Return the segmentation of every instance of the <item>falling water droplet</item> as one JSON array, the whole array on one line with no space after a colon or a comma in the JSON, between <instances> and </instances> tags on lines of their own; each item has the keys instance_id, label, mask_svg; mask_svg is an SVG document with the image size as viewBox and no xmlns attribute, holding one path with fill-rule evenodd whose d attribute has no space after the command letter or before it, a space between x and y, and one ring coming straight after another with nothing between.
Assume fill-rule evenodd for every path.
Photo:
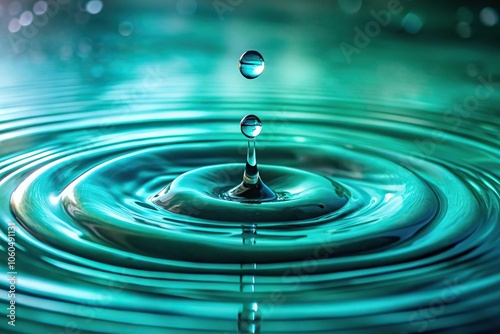
<instances>
[{"instance_id":1,"label":"falling water droplet","mask_svg":"<svg viewBox=\"0 0 500 334\"><path fill-rule=\"evenodd\" d=\"M241 120L240 125L241 132L248 138L247 160L242 183L228 191L223 197L227 199L250 203L258 203L275 200L277 198L276 194L263 183L260 177L258 169L255 148L256 145L255 140L262 130L262 124L259 118L254 115L247 115Z\"/></svg>"},{"instance_id":2,"label":"falling water droplet","mask_svg":"<svg viewBox=\"0 0 500 334\"><path fill-rule=\"evenodd\" d=\"M257 137L260 133L262 129L262 124L260 120L257 116L253 115L247 115L241 120L240 125L241 131L245 136L249 138L253 138Z\"/></svg>"},{"instance_id":3,"label":"falling water droplet","mask_svg":"<svg viewBox=\"0 0 500 334\"><path fill-rule=\"evenodd\" d=\"M261 75L264 69L265 64L262 55L256 51L251 50L246 52L240 57L239 62L239 68L241 73L244 77L248 79L252 79L256 78Z\"/></svg>"}]
</instances>

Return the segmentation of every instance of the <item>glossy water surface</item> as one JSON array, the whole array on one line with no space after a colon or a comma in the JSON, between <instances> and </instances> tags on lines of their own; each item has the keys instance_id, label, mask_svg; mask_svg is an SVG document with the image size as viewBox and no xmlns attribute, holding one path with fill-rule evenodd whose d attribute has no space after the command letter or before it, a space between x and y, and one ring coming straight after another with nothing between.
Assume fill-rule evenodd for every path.
<instances>
[{"instance_id":1,"label":"glossy water surface","mask_svg":"<svg viewBox=\"0 0 500 334\"><path fill-rule=\"evenodd\" d=\"M321 60L316 56L331 44L332 32L296 23L302 28L287 34L264 19L257 27L272 34L261 34L259 50L266 54L267 73L257 81L243 79L234 64L243 46L241 31L221 28L218 18L180 27L187 39L172 39L168 48L162 43L172 30L152 12L150 16L162 34L137 20L126 44L115 35L118 50L106 46L99 21L84 31L93 38L92 61L87 58L58 59L61 53L41 50L1 60L0 109L0 191L1 255L7 260L7 225L16 225L17 325L15 329L0 321L1 330L24 333L64 333L74 328L83 333L328 333L484 332L497 329L500 300L500 227L500 173L499 66L487 47L478 42L465 53L462 40L451 40L445 49L417 37L411 41L398 35L381 35L348 66L337 47ZM238 122L245 114L258 114L264 126L256 145L260 176L279 197L276 201L258 204L242 203L218 196L241 182L247 153L247 139L241 135ZM147 42L161 46L146 57L131 46ZM178 192L174 202L166 196L168 187ZM197 13L212 13L213 8L199 5ZM243 2L233 14L248 15ZM319 22L330 24L331 18L317 13ZM434 64L421 56L423 52L432 59L446 59ZM289 8L290 21L302 15ZM8 291L7 279L1 279L0 286ZM76 28L68 36L85 34ZM1 294L2 305L8 301L6 292ZM225 38L209 39L224 31ZM311 31L315 32L316 44L311 44Z\"/></svg>"}]
</instances>

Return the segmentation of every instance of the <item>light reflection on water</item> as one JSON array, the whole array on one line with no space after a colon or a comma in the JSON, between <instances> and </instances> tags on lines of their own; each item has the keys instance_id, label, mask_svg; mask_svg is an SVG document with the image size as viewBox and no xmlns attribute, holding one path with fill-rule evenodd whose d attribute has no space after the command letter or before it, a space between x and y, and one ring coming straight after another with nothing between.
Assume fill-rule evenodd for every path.
<instances>
[{"instance_id":1,"label":"light reflection on water","mask_svg":"<svg viewBox=\"0 0 500 334\"><path fill-rule=\"evenodd\" d=\"M173 1L161 6L152 1L108 3L95 16L84 12L84 3L61 3L58 13L16 52L9 39L10 3L1 2L2 46L6 52L0 60L0 212L2 252L6 259L7 226L16 223L17 327L0 322L0 328L16 332L58 333L72 327L85 332L120 333L205 333L349 332L450 331L460 327L466 332L489 331L498 327L498 229L500 180L499 169L499 71L492 39L498 36L497 25L488 30L481 21L470 25L475 34L465 41L456 30L456 9L403 4L404 13L417 13L424 23L416 35L386 29L347 64L338 45L342 42L353 43L353 28L371 22L370 9L382 10L386 4L339 9L332 1L310 6L293 0L286 6L263 3L234 2L222 19L211 3ZM350 192L348 204L329 216L278 223L243 224L237 218L230 222L178 215L155 206L149 199L182 173L204 166L244 162L246 143L239 132L238 121L246 114L256 113L265 124L256 149L260 164L302 169L336 181ZM238 57L248 49L259 49L266 59L266 71L253 81L243 79L237 68ZM131 34L123 36L123 21L134 25ZM1 281L2 289L9 290L6 279ZM471 5L468 10L479 13L480 9Z\"/></svg>"}]
</instances>

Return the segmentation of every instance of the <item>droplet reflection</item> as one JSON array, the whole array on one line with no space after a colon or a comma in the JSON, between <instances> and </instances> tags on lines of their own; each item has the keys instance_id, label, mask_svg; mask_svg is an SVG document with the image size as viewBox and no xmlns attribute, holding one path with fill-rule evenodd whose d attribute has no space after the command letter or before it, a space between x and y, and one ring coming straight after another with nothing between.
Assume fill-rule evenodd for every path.
<instances>
[{"instance_id":1,"label":"droplet reflection","mask_svg":"<svg viewBox=\"0 0 500 334\"><path fill-rule=\"evenodd\" d=\"M253 115L247 115L241 120L240 124L241 132L248 138L253 138L257 137L260 133L262 129L262 124L260 120L257 116Z\"/></svg>"},{"instance_id":2,"label":"droplet reflection","mask_svg":"<svg viewBox=\"0 0 500 334\"><path fill-rule=\"evenodd\" d=\"M261 75L264 70L265 65L264 60L262 56L259 52L251 50L246 52L240 57L239 64L239 68L241 73L244 77L248 79L252 79L256 78Z\"/></svg>"}]
</instances>

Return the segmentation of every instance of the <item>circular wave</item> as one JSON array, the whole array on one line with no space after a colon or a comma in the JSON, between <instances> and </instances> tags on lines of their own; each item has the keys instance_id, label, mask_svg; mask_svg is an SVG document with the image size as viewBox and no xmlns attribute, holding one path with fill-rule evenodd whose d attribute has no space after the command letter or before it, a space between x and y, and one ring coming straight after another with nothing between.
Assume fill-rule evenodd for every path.
<instances>
[{"instance_id":1,"label":"circular wave","mask_svg":"<svg viewBox=\"0 0 500 334\"><path fill-rule=\"evenodd\" d=\"M486 125L481 114L469 117L460 130L441 122L440 114L427 110L371 105L369 109L359 104L318 97L313 104L300 98L313 92L288 92L294 99L265 101L249 106L237 97L215 102L206 97L158 107L162 97L150 98L140 113L125 114L107 105L86 113L62 106L43 116L30 118L29 111L5 122L0 167L1 218L5 225L16 224L23 284L19 284L19 303L35 328L59 328L75 321L84 331L110 332L138 328L144 333L234 332L236 328L259 328L261 332L316 333L387 331L444 331L456 326L479 331L494 328L500 296L498 292L499 236L500 149L489 132L464 131ZM331 183L345 201L320 215L303 217L290 206L279 220L262 205L251 212L257 219L239 219L236 201L225 219L218 219L209 201L193 207L200 213L188 215L157 206L151 198L183 173L211 166L237 164L235 175L221 182L212 178L192 191L199 200L219 183L233 185L233 177L240 180L247 146L239 131L238 120L248 111L258 114L265 125L257 143L257 154L263 180L279 178L280 167L298 170ZM310 198L323 193L308 192L307 184L284 173L278 188ZM281 101L287 105L287 111L275 111ZM499 125L488 123L489 128L500 129Z\"/></svg>"}]
</instances>

